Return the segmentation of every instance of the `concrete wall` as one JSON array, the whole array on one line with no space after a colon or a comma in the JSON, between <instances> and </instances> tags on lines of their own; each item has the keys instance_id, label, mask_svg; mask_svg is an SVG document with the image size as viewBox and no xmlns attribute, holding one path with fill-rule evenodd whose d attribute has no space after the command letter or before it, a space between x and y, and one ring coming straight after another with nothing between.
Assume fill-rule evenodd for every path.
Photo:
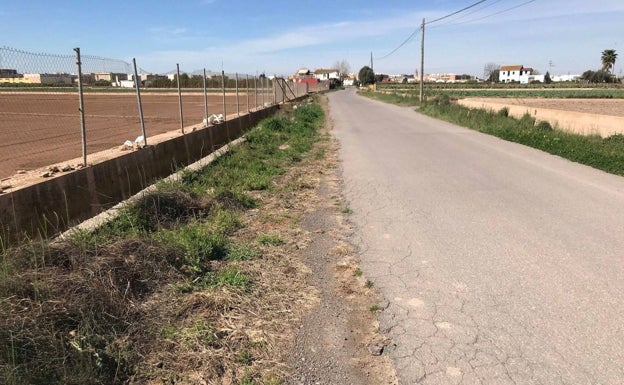
<instances>
[{"instance_id":1,"label":"concrete wall","mask_svg":"<svg viewBox=\"0 0 624 385\"><path fill-rule=\"evenodd\" d=\"M0 240L15 240L25 236L51 236L101 212L126 199L156 181L171 174L175 170L194 162L210 154L214 150L235 139L254 126L261 120L274 114L280 106L273 106L230 120L225 123L204 128L137 151L126 153L116 158L49 179L41 183L20 189L0 196Z\"/></svg>"}]
</instances>

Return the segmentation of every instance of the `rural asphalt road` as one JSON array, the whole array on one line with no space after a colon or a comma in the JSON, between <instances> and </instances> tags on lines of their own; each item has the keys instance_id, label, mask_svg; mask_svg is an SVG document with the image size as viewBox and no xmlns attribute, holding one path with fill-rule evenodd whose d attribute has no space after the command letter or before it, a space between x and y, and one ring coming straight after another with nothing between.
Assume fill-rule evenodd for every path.
<instances>
[{"instance_id":1,"label":"rural asphalt road","mask_svg":"<svg viewBox=\"0 0 624 385\"><path fill-rule=\"evenodd\" d=\"M610 175L548 154L420 115L411 109L371 101L348 90L329 94L334 133L340 142L345 195L351 209L363 272L380 290L390 305L381 315L381 331L393 339L387 350L395 365L401 384L544 384L624 384L624 178Z\"/></svg>"}]
</instances>

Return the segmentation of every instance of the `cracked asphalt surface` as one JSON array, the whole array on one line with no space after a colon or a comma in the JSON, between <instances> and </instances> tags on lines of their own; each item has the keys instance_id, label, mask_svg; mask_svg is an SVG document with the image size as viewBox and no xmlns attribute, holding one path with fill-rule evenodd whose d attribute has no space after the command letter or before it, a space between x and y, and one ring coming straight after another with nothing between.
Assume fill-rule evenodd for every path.
<instances>
[{"instance_id":1,"label":"cracked asphalt surface","mask_svg":"<svg viewBox=\"0 0 624 385\"><path fill-rule=\"evenodd\" d=\"M340 155L346 195L356 229L354 242L359 248L362 268L391 304L381 315L381 331L393 340L386 350L395 365L401 384L601 384L623 384L624 376L624 178L611 175L523 146L420 115L412 109L385 104L356 95L354 89L329 94L335 136L341 143Z\"/></svg>"}]
</instances>

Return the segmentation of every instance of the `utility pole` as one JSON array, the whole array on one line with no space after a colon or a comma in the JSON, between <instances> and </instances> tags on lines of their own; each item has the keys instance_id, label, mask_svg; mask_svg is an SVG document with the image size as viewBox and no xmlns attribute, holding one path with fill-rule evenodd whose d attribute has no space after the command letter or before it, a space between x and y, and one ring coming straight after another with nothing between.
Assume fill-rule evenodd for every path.
<instances>
[{"instance_id":1,"label":"utility pole","mask_svg":"<svg viewBox=\"0 0 624 385\"><path fill-rule=\"evenodd\" d=\"M420 78L420 88L419 99L422 104L424 97L424 54L425 32L425 18L422 19L421 32L421 55Z\"/></svg>"},{"instance_id":2,"label":"utility pole","mask_svg":"<svg viewBox=\"0 0 624 385\"><path fill-rule=\"evenodd\" d=\"M374 73L373 60L373 54L371 50L370 59L370 67L373 71Z\"/></svg>"}]
</instances>

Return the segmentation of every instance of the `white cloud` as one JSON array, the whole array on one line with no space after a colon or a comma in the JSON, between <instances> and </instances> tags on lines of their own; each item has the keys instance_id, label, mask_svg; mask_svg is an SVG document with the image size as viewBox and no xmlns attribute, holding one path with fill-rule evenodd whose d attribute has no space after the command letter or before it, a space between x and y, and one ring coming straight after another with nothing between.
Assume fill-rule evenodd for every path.
<instances>
[{"instance_id":1,"label":"white cloud","mask_svg":"<svg viewBox=\"0 0 624 385\"><path fill-rule=\"evenodd\" d=\"M267 37L249 39L234 43L222 42L215 42L211 46L197 50L170 50L153 52L140 56L141 61L148 63L159 72L163 68L170 68L173 62L187 63L184 68L201 68L205 66L219 69L222 59L227 63L241 63L249 68L239 70L255 71L254 66L258 65L267 69L290 73L290 67L295 67L299 65L302 56L319 56L318 52L292 55L288 55L285 51L302 48L321 47L324 54L328 51L345 48L349 41L358 41L367 45L372 38L387 36L382 40L387 41L388 34L397 43L419 25L415 14L403 14L395 17L359 21L347 20L331 23L317 24L300 27ZM161 27L153 30L158 36L171 35L174 29ZM331 61L342 59L342 57L334 57ZM318 65L330 65L332 64L323 62ZM280 68L268 68L271 64ZM316 60L323 61L322 57Z\"/></svg>"},{"instance_id":2,"label":"white cloud","mask_svg":"<svg viewBox=\"0 0 624 385\"><path fill-rule=\"evenodd\" d=\"M362 39L386 35L390 33L405 33L406 29L416 28L418 23L416 18L412 13L391 18L360 21L343 21L334 23L313 25L306 26L265 38L245 40L227 48L236 51L242 50L255 53L271 53L291 49L307 47L317 45L330 45L334 43L342 43L349 40Z\"/></svg>"}]
</instances>

